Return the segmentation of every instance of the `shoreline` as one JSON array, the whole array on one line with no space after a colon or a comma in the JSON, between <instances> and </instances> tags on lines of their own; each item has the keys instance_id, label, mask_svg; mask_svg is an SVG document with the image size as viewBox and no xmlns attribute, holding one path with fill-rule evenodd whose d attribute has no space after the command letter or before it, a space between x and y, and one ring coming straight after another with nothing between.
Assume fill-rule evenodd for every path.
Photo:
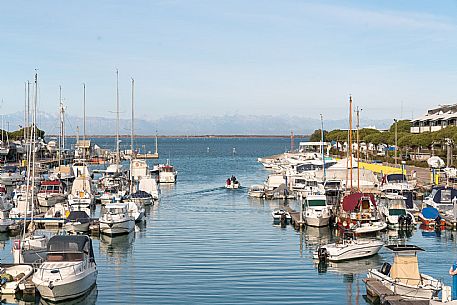
<instances>
[{"instance_id":1,"label":"shoreline","mask_svg":"<svg viewBox=\"0 0 457 305\"><path fill-rule=\"evenodd\" d=\"M290 135L157 135L157 139L158 138L217 138L290 138ZM116 138L116 135L86 135L86 138ZM155 138L156 135L134 135L134 138ZM305 138L309 138L309 135L294 135L295 139ZM50 135L45 135L45 137L50 138L57 138L60 136L52 134ZM130 138L132 135L119 135L119 138ZM77 135L66 135L66 138L77 138ZM80 134L79 138L82 139L82 137Z\"/></svg>"}]
</instances>

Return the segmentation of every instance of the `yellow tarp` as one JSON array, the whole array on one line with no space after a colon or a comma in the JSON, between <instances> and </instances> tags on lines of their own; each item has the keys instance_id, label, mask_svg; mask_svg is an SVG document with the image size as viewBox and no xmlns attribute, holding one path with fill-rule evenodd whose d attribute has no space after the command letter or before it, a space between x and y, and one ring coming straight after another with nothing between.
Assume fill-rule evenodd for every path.
<instances>
[{"instance_id":1,"label":"yellow tarp","mask_svg":"<svg viewBox=\"0 0 457 305\"><path fill-rule=\"evenodd\" d=\"M363 168L371 171L377 173L381 173L381 171L384 175L389 174L401 174L402 172L401 168L398 168L387 166L380 164L374 164L362 162L360 162L359 165L360 168Z\"/></svg>"},{"instance_id":2,"label":"yellow tarp","mask_svg":"<svg viewBox=\"0 0 457 305\"><path fill-rule=\"evenodd\" d=\"M392 278L400 281L405 284L410 285L417 285L421 283L421 277L419 272L417 256L406 256L396 255L394 258L394 262L390 272Z\"/></svg>"}]
</instances>

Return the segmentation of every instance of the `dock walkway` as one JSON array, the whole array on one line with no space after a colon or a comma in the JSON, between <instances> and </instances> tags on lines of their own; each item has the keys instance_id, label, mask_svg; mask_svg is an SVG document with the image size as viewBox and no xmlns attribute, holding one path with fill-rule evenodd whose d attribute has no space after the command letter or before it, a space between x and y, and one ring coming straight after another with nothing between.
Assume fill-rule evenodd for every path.
<instances>
[{"instance_id":1,"label":"dock walkway","mask_svg":"<svg viewBox=\"0 0 457 305\"><path fill-rule=\"evenodd\" d=\"M385 286L378 280L370 278L367 278L362 280L366 285L367 297L371 302L383 305L429 305L431 301L427 300L405 299L404 297L397 295L391 290Z\"/></svg>"}]
</instances>

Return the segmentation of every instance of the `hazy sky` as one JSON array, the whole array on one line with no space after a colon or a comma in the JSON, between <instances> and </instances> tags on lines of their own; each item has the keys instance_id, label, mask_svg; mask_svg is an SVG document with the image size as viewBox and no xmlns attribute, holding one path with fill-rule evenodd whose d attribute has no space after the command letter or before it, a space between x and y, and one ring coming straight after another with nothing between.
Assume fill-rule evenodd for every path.
<instances>
[{"instance_id":1,"label":"hazy sky","mask_svg":"<svg viewBox=\"0 0 457 305\"><path fill-rule=\"evenodd\" d=\"M420 0L348 1L298 1L286 0L194 1L190 0L150 1L70 1L2 1L0 8L0 98L5 99L1 112L8 113L22 110L24 99L24 81L33 79L34 68L39 68L40 94L40 110L57 113L58 86L62 85L68 112L77 115L82 112L82 82L87 83L88 114L112 117L115 106L115 69L119 67L122 115L128 117L130 109L130 76L135 78L138 117L155 118L171 114L284 114L318 117L321 112L328 118L345 117L348 94L352 93L355 103L363 108L363 115L376 119L399 117L402 112L404 118L421 115L426 109L440 104L457 102L457 2Z\"/></svg>"}]
</instances>

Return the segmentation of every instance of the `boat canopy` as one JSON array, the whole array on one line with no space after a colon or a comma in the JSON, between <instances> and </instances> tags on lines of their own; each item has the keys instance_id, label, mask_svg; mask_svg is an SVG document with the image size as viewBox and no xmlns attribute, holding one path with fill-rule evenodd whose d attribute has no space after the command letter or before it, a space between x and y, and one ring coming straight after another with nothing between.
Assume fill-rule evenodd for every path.
<instances>
[{"instance_id":1,"label":"boat canopy","mask_svg":"<svg viewBox=\"0 0 457 305\"><path fill-rule=\"evenodd\" d=\"M63 261L82 260L83 257L80 255L70 255L75 253L78 254L87 254L93 262L94 256L92 242L90 238L86 235L79 235L75 236L67 235L57 235L50 238L47 245L48 256L47 259L49 261Z\"/></svg>"},{"instance_id":2,"label":"boat canopy","mask_svg":"<svg viewBox=\"0 0 457 305\"><path fill-rule=\"evenodd\" d=\"M430 207L424 207L421 212L423 217L426 219L435 219L439 216L440 216L439 212L436 208Z\"/></svg>"},{"instance_id":3,"label":"boat canopy","mask_svg":"<svg viewBox=\"0 0 457 305\"><path fill-rule=\"evenodd\" d=\"M419 270L418 263L418 259L416 255L405 256L403 255L396 255L394 258L394 262L391 268L390 272L391 278L404 284L414 286L421 284L421 276Z\"/></svg>"},{"instance_id":4,"label":"boat canopy","mask_svg":"<svg viewBox=\"0 0 457 305\"><path fill-rule=\"evenodd\" d=\"M432 192L430 196L432 197L433 202L440 203L451 203L453 199L457 197L457 190L451 187L441 186L437 186L432 189Z\"/></svg>"},{"instance_id":5,"label":"boat canopy","mask_svg":"<svg viewBox=\"0 0 457 305\"><path fill-rule=\"evenodd\" d=\"M386 179L388 183L397 183L406 182L407 180L406 176L403 174L390 174L386 176Z\"/></svg>"},{"instance_id":6,"label":"boat canopy","mask_svg":"<svg viewBox=\"0 0 457 305\"><path fill-rule=\"evenodd\" d=\"M76 221L76 220L80 221L85 219L89 221L89 215L84 211L71 211L66 220L71 221Z\"/></svg>"},{"instance_id":7,"label":"boat canopy","mask_svg":"<svg viewBox=\"0 0 457 305\"><path fill-rule=\"evenodd\" d=\"M368 208L370 207L365 207L363 206L367 204L375 206L376 208L376 204L375 199L373 194L355 193L353 193L343 198L343 207L344 211L349 212L353 211L360 206L364 209Z\"/></svg>"}]
</instances>

